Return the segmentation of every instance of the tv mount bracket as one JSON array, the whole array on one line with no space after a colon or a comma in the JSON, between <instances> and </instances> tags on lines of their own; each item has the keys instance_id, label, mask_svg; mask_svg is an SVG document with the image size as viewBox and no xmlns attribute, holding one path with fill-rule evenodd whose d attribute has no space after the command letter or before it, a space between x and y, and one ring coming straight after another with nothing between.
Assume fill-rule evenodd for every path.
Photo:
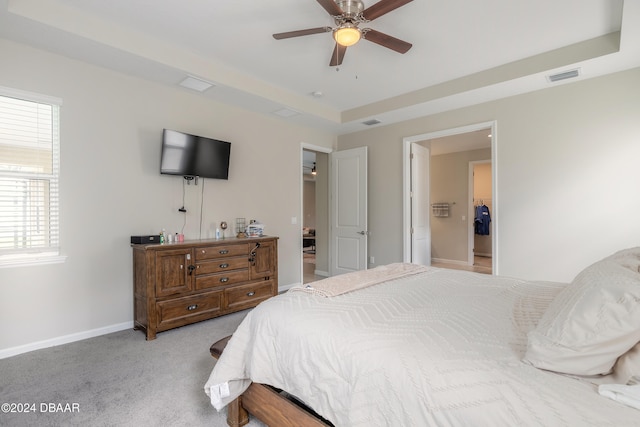
<instances>
[{"instance_id":1,"label":"tv mount bracket","mask_svg":"<svg viewBox=\"0 0 640 427\"><path fill-rule=\"evenodd\" d=\"M190 185L191 181L195 180L195 185L198 185L198 176L197 176L186 175L182 177L187 181L187 185Z\"/></svg>"}]
</instances>

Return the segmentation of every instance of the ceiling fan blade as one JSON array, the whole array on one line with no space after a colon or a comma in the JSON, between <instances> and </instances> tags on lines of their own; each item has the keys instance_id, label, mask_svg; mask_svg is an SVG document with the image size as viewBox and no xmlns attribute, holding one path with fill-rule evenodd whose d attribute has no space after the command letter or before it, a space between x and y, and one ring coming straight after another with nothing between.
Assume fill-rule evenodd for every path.
<instances>
[{"instance_id":1,"label":"ceiling fan blade","mask_svg":"<svg viewBox=\"0 0 640 427\"><path fill-rule=\"evenodd\" d=\"M332 31L332 28L328 27L320 27L316 28L286 32L273 34L273 37L278 40L283 39L289 38L309 35L328 32Z\"/></svg>"},{"instance_id":2,"label":"ceiling fan blade","mask_svg":"<svg viewBox=\"0 0 640 427\"><path fill-rule=\"evenodd\" d=\"M343 59L346 52L347 47L340 45L337 42L333 52L329 66L337 66L342 64Z\"/></svg>"},{"instance_id":3,"label":"ceiling fan blade","mask_svg":"<svg viewBox=\"0 0 640 427\"><path fill-rule=\"evenodd\" d=\"M412 46L412 44L388 35L372 29L368 29L364 34L363 38L369 41L403 54L407 52Z\"/></svg>"},{"instance_id":4,"label":"ceiling fan blade","mask_svg":"<svg viewBox=\"0 0 640 427\"><path fill-rule=\"evenodd\" d=\"M318 3L332 16L337 16L342 14L343 13L342 9L338 6L334 0L317 0Z\"/></svg>"},{"instance_id":5,"label":"ceiling fan blade","mask_svg":"<svg viewBox=\"0 0 640 427\"><path fill-rule=\"evenodd\" d=\"M364 10L362 14L367 20L371 21L402 6L412 1L413 0L381 0Z\"/></svg>"}]
</instances>

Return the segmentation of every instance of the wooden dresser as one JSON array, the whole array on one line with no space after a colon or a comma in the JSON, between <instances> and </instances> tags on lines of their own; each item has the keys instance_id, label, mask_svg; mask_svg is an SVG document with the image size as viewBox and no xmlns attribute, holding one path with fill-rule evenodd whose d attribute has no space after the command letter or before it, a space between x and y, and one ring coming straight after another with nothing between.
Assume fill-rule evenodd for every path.
<instances>
[{"instance_id":1,"label":"wooden dresser","mask_svg":"<svg viewBox=\"0 0 640 427\"><path fill-rule=\"evenodd\" d=\"M257 238L230 238L219 240L195 240L176 243L154 244L133 244L134 318L134 329L141 329L146 332L146 340L156 339L156 333L181 326L250 308L278 293L277 237L264 236Z\"/></svg>"}]
</instances>

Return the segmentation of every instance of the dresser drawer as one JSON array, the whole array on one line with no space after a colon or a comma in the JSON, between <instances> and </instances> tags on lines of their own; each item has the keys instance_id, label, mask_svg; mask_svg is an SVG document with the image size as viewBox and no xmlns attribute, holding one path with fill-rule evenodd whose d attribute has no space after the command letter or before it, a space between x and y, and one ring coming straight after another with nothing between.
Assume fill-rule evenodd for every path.
<instances>
[{"instance_id":1,"label":"dresser drawer","mask_svg":"<svg viewBox=\"0 0 640 427\"><path fill-rule=\"evenodd\" d=\"M248 256L242 256L240 257L235 257L223 258L207 261L201 261L197 263L196 274L197 275L209 274L231 270L243 269L247 269L249 265Z\"/></svg>"},{"instance_id":2,"label":"dresser drawer","mask_svg":"<svg viewBox=\"0 0 640 427\"><path fill-rule=\"evenodd\" d=\"M158 329L165 329L183 325L215 316L222 308L221 291L216 291L164 301L156 302L156 308L158 315Z\"/></svg>"},{"instance_id":3,"label":"dresser drawer","mask_svg":"<svg viewBox=\"0 0 640 427\"><path fill-rule=\"evenodd\" d=\"M245 285L241 285L226 289L224 290L225 302L225 309L229 309L233 310L252 307L256 305L260 302L274 296L274 281L260 281L262 282L253 283Z\"/></svg>"},{"instance_id":4,"label":"dresser drawer","mask_svg":"<svg viewBox=\"0 0 640 427\"><path fill-rule=\"evenodd\" d=\"M230 257L243 255L247 255L248 260L249 249L249 245L245 243L240 244L231 244L207 247L200 247L195 249L195 255L196 261L225 257Z\"/></svg>"},{"instance_id":5,"label":"dresser drawer","mask_svg":"<svg viewBox=\"0 0 640 427\"><path fill-rule=\"evenodd\" d=\"M196 289L200 290L244 282L249 280L249 272L247 268L240 270L234 270L226 272L204 275L200 275L196 277Z\"/></svg>"}]
</instances>

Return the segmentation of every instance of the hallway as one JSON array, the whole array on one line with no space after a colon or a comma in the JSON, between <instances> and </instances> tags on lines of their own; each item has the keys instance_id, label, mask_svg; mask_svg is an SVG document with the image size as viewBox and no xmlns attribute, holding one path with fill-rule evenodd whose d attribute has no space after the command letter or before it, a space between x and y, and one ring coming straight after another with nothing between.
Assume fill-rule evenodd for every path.
<instances>
[{"instance_id":1,"label":"hallway","mask_svg":"<svg viewBox=\"0 0 640 427\"><path fill-rule=\"evenodd\" d=\"M308 283L319 280L323 279L324 277L315 274L316 265L315 260L315 254L311 254L309 253L303 252L303 283Z\"/></svg>"}]
</instances>

